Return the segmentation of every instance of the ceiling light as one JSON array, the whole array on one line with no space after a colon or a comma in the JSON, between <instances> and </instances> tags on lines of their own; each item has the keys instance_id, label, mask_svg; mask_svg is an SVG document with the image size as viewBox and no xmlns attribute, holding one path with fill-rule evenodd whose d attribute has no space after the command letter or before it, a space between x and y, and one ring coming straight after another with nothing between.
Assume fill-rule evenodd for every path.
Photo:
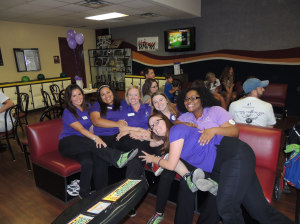
<instances>
[{"instance_id":1,"label":"ceiling light","mask_svg":"<svg viewBox=\"0 0 300 224\"><path fill-rule=\"evenodd\" d=\"M128 16L128 15L120 13L114 12L112 13L110 13L98 15L95 16L85 17L85 19L98 20L106 20L110 19L123 17Z\"/></svg>"}]
</instances>

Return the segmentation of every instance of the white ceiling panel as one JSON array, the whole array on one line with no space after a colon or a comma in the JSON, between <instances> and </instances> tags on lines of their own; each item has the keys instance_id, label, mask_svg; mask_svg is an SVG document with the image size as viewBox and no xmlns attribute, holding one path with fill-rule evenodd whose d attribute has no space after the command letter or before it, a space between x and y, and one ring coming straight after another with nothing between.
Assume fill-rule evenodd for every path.
<instances>
[{"instance_id":1,"label":"white ceiling panel","mask_svg":"<svg viewBox=\"0 0 300 224\"><path fill-rule=\"evenodd\" d=\"M100 9L98 4L93 4L89 7L83 6L84 0L0 0L0 20L16 22L20 22L40 24L60 26L65 26L84 27L94 29L98 29L110 27L116 27L150 23L163 21L184 19L198 17L193 13L189 13L188 6L190 2L193 5L201 4L201 0L175 0L176 4L170 5L173 1L169 0L96 0L109 4L101 5ZM115 12L124 13L130 16L108 21L93 21L84 19L84 17L97 15L110 12ZM185 6L185 13L180 6L180 1L184 2ZM146 14L146 16L141 16L141 14ZM179 8L175 7L179 4ZM95 6L99 7L96 10Z\"/></svg>"}]
</instances>

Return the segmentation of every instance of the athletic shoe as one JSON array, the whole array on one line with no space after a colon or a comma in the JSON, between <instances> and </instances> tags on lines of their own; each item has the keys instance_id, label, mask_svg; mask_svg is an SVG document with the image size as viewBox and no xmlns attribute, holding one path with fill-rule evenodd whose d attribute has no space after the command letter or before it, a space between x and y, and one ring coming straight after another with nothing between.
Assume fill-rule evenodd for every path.
<instances>
[{"instance_id":1,"label":"athletic shoe","mask_svg":"<svg viewBox=\"0 0 300 224\"><path fill-rule=\"evenodd\" d=\"M164 217L164 214L158 214L156 211L155 214L148 220L147 224L157 224L163 221Z\"/></svg>"},{"instance_id":2,"label":"athletic shoe","mask_svg":"<svg viewBox=\"0 0 300 224\"><path fill-rule=\"evenodd\" d=\"M184 178L186 181L189 188L193 193L197 191L198 191L198 189L196 185L192 180L193 180L193 173L189 173L185 175Z\"/></svg>"},{"instance_id":3,"label":"athletic shoe","mask_svg":"<svg viewBox=\"0 0 300 224\"><path fill-rule=\"evenodd\" d=\"M78 196L79 194L80 189L79 182L81 181L77 180L73 180L68 186L67 184L67 193L71 196Z\"/></svg>"},{"instance_id":4,"label":"athletic shoe","mask_svg":"<svg viewBox=\"0 0 300 224\"><path fill-rule=\"evenodd\" d=\"M164 169L157 165L158 164L152 163L152 170L155 176L159 176L162 172ZM167 160L169 155L168 153L163 155L162 154L161 159L165 159Z\"/></svg>"},{"instance_id":5,"label":"athletic shoe","mask_svg":"<svg viewBox=\"0 0 300 224\"><path fill-rule=\"evenodd\" d=\"M135 217L137 213L136 214L136 210L134 207L128 214L129 217L131 218Z\"/></svg>"},{"instance_id":6,"label":"athletic shoe","mask_svg":"<svg viewBox=\"0 0 300 224\"><path fill-rule=\"evenodd\" d=\"M128 152L124 153L121 153L121 155L117 162L118 167L121 168L125 166L128 162L129 161L133 159L137 154L138 153L138 149L135 149Z\"/></svg>"},{"instance_id":7,"label":"athletic shoe","mask_svg":"<svg viewBox=\"0 0 300 224\"><path fill-rule=\"evenodd\" d=\"M217 195L218 187L218 183L213 180L210 178L206 179L198 179L195 183L198 189L202 191L208 191L212 194L216 196Z\"/></svg>"}]
</instances>

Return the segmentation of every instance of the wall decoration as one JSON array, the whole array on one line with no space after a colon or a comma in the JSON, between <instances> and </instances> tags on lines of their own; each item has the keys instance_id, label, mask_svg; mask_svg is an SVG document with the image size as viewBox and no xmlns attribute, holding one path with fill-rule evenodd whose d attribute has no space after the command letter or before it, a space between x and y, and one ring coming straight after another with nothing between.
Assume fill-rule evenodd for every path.
<instances>
[{"instance_id":1,"label":"wall decoration","mask_svg":"<svg viewBox=\"0 0 300 224\"><path fill-rule=\"evenodd\" d=\"M13 48L16 64L18 73L19 72L33 71L37 71L41 70L39 55L39 52L37 48L25 49L17 48Z\"/></svg>"},{"instance_id":2,"label":"wall decoration","mask_svg":"<svg viewBox=\"0 0 300 224\"><path fill-rule=\"evenodd\" d=\"M110 35L105 35L103 36L97 36L96 45L98 50L99 49L106 49L110 48L111 42L111 40L112 36Z\"/></svg>"},{"instance_id":3,"label":"wall decoration","mask_svg":"<svg viewBox=\"0 0 300 224\"><path fill-rule=\"evenodd\" d=\"M120 39L116 40L114 40L112 44L111 43L110 48L117 49L115 48L119 48L122 42L122 40Z\"/></svg>"},{"instance_id":4,"label":"wall decoration","mask_svg":"<svg viewBox=\"0 0 300 224\"><path fill-rule=\"evenodd\" d=\"M1 51L1 47L0 49L0 66L3 66L4 65Z\"/></svg>"},{"instance_id":5,"label":"wall decoration","mask_svg":"<svg viewBox=\"0 0 300 224\"><path fill-rule=\"evenodd\" d=\"M60 62L59 56L53 56L54 60L54 64L59 64Z\"/></svg>"},{"instance_id":6,"label":"wall decoration","mask_svg":"<svg viewBox=\"0 0 300 224\"><path fill-rule=\"evenodd\" d=\"M141 38L137 38L137 50L140 51L154 51L158 50L158 37L139 37Z\"/></svg>"}]
</instances>

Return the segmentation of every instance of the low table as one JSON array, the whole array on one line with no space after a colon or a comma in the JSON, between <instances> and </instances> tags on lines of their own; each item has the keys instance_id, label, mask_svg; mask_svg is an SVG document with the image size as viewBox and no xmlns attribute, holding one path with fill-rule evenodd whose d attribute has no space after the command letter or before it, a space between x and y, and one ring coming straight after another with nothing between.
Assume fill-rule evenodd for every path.
<instances>
[{"instance_id":1,"label":"low table","mask_svg":"<svg viewBox=\"0 0 300 224\"><path fill-rule=\"evenodd\" d=\"M87 223L91 224L108 223L117 223L121 221L140 201L144 196L148 189L148 184L146 179L142 178L135 179L126 179L115 184L109 186L99 191L95 192L88 197L81 200L76 203L67 209L52 222L52 224L82 224Z\"/></svg>"}]
</instances>

